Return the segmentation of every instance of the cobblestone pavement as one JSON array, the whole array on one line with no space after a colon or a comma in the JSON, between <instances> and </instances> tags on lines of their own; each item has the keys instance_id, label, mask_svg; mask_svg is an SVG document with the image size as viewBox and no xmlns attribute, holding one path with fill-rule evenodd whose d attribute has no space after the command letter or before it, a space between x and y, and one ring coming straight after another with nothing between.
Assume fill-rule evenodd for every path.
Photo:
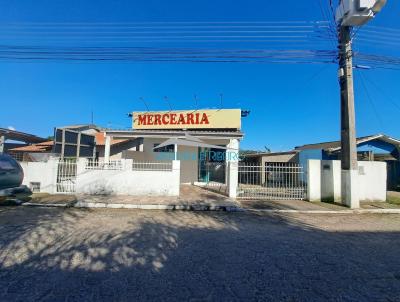
<instances>
[{"instance_id":1,"label":"cobblestone pavement","mask_svg":"<svg viewBox=\"0 0 400 302\"><path fill-rule=\"evenodd\" d=\"M0 301L244 301L400 301L400 215L348 215L278 215L214 212L179 212L116 210L86 210L51 208L1 207L0 212Z\"/></svg>"}]
</instances>

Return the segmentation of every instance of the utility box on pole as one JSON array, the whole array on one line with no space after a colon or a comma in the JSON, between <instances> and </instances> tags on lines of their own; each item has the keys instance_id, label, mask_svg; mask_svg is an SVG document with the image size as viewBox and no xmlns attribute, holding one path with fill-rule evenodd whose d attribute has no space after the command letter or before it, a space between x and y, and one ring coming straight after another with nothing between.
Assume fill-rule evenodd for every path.
<instances>
[{"instance_id":1,"label":"utility box on pole","mask_svg":"<svg viewBox=\"0 0 400 302\"><path fill-rule=\"evenodd\" d=\"M382 8L386 4L387 0L341 0L338 7L336 11L336 18L337 22L341 24L341 26L362 26L374 17Z\"/></svg>"}]
</instances>

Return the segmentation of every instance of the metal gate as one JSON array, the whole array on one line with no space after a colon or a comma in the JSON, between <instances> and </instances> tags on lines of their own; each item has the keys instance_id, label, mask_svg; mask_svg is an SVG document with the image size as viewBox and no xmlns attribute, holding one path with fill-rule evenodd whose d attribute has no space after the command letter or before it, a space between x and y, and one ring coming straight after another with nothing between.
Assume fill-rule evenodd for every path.
<instances>
[{"instance_id":1,"label":"metal gate","mask_svg":"<svg viewBox=\"0 0 400 302\"><path fill-rule=\"evenodd\" d=\"M63 159L58 162L57 167L56 193L75 193L76 178L77 172L77 164L75 159Z\"/></svg>"},{"instance_id":2,"label":"metal gate","mask_svg":"<svg viewBox=\"0 0 400 302\"><path fill-rule=\"evenodd\" d=\"M305 174L303 166L295 163L267 163L263 166L259 165L254 165L247 163L239 163L238 188L238 198L245 199L287 200L302 200L306 198L307 186Z\"/></svg>"}]
</instances>

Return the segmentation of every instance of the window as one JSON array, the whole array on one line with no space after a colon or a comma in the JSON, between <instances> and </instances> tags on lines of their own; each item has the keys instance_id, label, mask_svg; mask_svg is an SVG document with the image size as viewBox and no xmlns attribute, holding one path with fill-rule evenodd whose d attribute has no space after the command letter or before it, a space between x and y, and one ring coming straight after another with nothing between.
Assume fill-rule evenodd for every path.
<instances>
[{"instance_id":1,"label":"window","mask_svg":"<svg viewBox=\"0 0 400 302\"><path fill-rule=\"evenodd\" d=\"M40 192L40 182L30 182L30 188L33 193L38 192Z\"/></svg>"},{"instance_id":2,"label":"window","mask_svg":"<svg viewBox=\"0 0 400 302\"><path fill-rule=\"evenodd\" d=\"M174 152L174 145L169 145L155 149L153 149L153 152ZM160 144L154 144L154 148L155 148Z\"/></svg>"}]
</instances>

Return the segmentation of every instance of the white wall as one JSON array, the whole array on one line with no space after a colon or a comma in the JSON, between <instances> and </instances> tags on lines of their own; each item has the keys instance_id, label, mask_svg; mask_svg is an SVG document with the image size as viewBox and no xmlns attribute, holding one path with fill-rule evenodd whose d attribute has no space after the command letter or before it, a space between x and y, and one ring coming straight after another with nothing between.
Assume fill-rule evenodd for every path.
<instances>
[{"instance_id":1,"label":"white wall","mask_svg":"<svg viewBox=\"0 0 400 302\"><path fill-rule=\"evenodd\" d=\"M31 182L40 182L40 191L46 193L52 194L56 192L57 163L55 159L51 159L46 162L19 162L24 172L23 184L31 188Z\"/></svg>"},{"instance_id":2,"label":"white wall","mask_svg":"<svg viewBox=\"0 0 400 302\"><path fill-rule=\"evenodd\" d=\"M330 201L341 202L341 161L313 160L308 160L308 199L311 201ZM365 161L359 161L358 190L359 190L358 194L361 201L386 201L387 180L386 162L377 162L373 161L369 162Z\"/></svg>"},{"instance_id":3,"label":"white wall","mask_svg":"<svg viewBox=\"0 0 400 302\"><path fill-rule=\"evenodd\" d=\"M367 200L386 201L387 185L387 164L384 162L359 162L359 195L360 200ZM365 172L361 174L360 172ZM364 171L362 171L363 167Z\"/></svg>"},{"instance_id":4,"label":"white wall","mask_svg":"<svg viewBox=\"0 0 400 302\"><path fill-rule=\"evenodd\" d=\"M105 170L85 170L80 161L76 183L76 193L96 195L104 194L107 195L126 195L179 196L180 180L180 161L172 161L172 171L132 171L132 160L123 160L125 168L121 171Z\"/></svg>"},{"instance_id":5,"label":"white wall","mask_svg":"<svg viewBox=\"0 0 400 302\"><path fill-rule=\"evenodd\" d=\"M307 192L308 200L311 201L321 201L321 164L319 160L308 160L307 169Z\"/></svg>"},{"instance_id":6,"label":"white wall","mask_svg":"<svg viewBox=\"0 0 400 302\"><path fill-rule=\"evenodd\" d=\"M180 161L172 161L172 171L132 171L132 160L122 160L124 169L120 171L108 170L85 170L86 159L78 159L77 168L77 175L75 183L76 193L95 194L135 195L179 196L180 180ZM56 188L57 172L58 164L57 160L53 159L46 162L24 162L20 163L24 171L24 177L23 184L30 187L31 182L40 182L41 192L53 194L57 193Z\"/></svg>"}]
</instances>

